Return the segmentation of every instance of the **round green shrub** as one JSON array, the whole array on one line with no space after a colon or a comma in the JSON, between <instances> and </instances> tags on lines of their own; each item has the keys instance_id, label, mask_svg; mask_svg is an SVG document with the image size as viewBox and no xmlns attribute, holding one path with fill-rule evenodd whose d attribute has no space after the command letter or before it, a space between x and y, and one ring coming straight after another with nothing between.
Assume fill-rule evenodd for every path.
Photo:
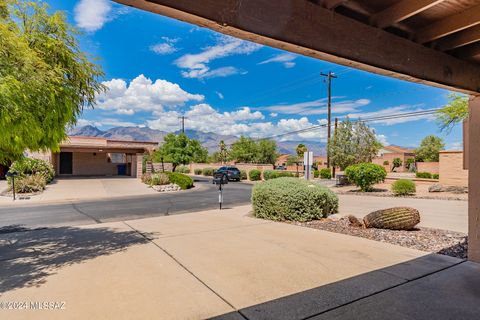
<instances>
[{"instance_id":1,"label":"round green shrub","mask_svg":"<svg viewBox=\"0 0 480 320\"><path fill-rule=\"evenodd\" d=\"M249 171L248 175L250 180L253 181L257 181L261 180L261 171L256 169L253 169Z\"/></svg>"},{"instance_id":2,"label":"round green shrub","mask_svg":"<svg viewBox=\"0 0 480 320\"><path fill-rule=\"evenodd\" d=\"M393 183L391 187L391 191L396 195L408 195L415 194L416 190L416 186L414 182L410 180L404 179L399 179Z\"/></svg>"},{"instance_id":3,"label":"round green shrub","mask_svg":"<svg viewBox=\"0 0 480 320\"><path fill-rule=\"evenodd\" d=\"M266 170L263 172L264 178L265 180L269 180L278 178L283 177L294 177L294 174L290 172L285 171L273 170Z\"/></svg>"},{"instance_id":4,"label":"round green shrub","mask_svg":"<svg viewBox=\"0 0 480 320\"><path fill-rule=\"evenodd\" d=\"M304 180L291 177L284 177L271 180L255 185L252 192L252 200L255 217L281 221L287 220L304 222L325 217L338 211L338 198L331 190L321 185Z\"/></svg>"},{"instance_id":5,"label":"round green shrub","mask_svg":"<svg viewBox=\"0 0 480 320\"><path fill-rule=\"evenodd\" d=\"M192 178L184 174L175 172L165 172L165 173L169 178L170 183L173 183L178 185L183 190L192 188L194 184Z\"/></svg>"},{"instance_id":6,"label":"round green shrub","mask_svg":"<svg viewBox=\"0 0 480 320\"><path fill-rule=\"evenodd\" d=\"M240 172L240 176L241 180L247 180L248 178L247 172L245 170L241 170Z\"/></svg>"},{"instance_id":7,"label":"round green shrub","mask_svg":"<svg viewBox=\"0 0 480 320\"><path fill-rule=\"evenodd\" d=\"M319 178L320 176L320 171L318 170L314 170L314 178Z\"/></svg>"},{"instance_id":8,"label":"round green shrub","mask_svg":"<svg viewBox=\"0 0 480 320\"><path fill-rule=\"evenodd\" d=\"M203 171L202 169L198 168L194 169L195 176L196 175L201 175Z\"/></svg>"},{"instance_id":9,"label":"round green shrub","mask_svg":"<svg viewBox=\"0 0 480 320\"><path fill-rule=\"evenodd\" d=\"M41 175L45 178L46 184L52 181L55 175L54 168L50 163L43 160L24 157L16 161L11 165L10 170L12 172L14 171L18 173L19 178L31 175L37 174Z\"/></svg>"},{"instance_id":10,"label":"round green shrub","mask_svg":"<svg viewBox=\"0 0 480 320\"><path fill-rule=\"evenodd\" d=\"M371 163L363 163L349 166L345 169L345 174L350 182L354 184L358 187L360 187L361 191L367 192L372 190L372 186L376 183L383 182L387 175L385 168L383 166Z\"/></svg>"},{"instance_id":11,"label":"round green shrub","mask_svg":"<svg viewBox=\"0 0 480 320\"><path fill-rule=\"evenodd\" d=\"M417 172L416 175L417 178L432 179L432 174L428 172Z\"/></svg>"},{"instance_id":12,"label":"round green shrub","mask_svg":"<svg viewBox=\"0 0 480 320\"><path fill-rule=\"evenodd\" d=\"M175 172L187 174L191 173L190 172L190 168L187 166L180 166L176 168Z\"/></svg>"},{"instance_id":13,"label":"round green shrub","mask_svg":"<svg viewBox=\"0 0 480 320\"><path fill-rule=\"evenodd\" d=\"M332 177L332 175L330 169L326 168L322 168L320 171L320 177L323 179L331 179Z\"/></svg>"},{"instance_id":14,"label":"round green shrub","mask_svg":"<svg viewBox=\"0 0 480 320\"><path fill-rule=\"evenodd\" d=\"M202 174L205 176L213 176L215 170L212 168L205 168L202 170Z\"/></svg>"}]
</instances>

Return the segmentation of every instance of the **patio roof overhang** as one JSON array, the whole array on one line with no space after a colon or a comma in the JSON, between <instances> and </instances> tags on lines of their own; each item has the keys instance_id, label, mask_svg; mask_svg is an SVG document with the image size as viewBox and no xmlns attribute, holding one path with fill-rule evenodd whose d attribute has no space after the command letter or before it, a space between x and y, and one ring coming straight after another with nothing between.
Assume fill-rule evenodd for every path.
<instances>
[{"instance_id":1,"label":"patio roof overhang","mask_svg":"<svg viewBox=\"0 0 480 320\"><path fill-rule=\"evenodd\" d=\"M450 89L476 95L480 94L480 1L442 0L300 0L221 0L114 0L121 3L212 29L225 34L309 56L393 77Z\"/></svg>"}]
</instances>

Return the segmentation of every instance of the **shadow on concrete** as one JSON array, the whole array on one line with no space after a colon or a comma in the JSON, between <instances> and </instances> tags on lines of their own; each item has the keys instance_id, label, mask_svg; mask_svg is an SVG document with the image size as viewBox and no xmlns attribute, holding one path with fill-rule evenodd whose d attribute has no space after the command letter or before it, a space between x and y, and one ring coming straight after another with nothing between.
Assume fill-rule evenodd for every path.
<instances>
[{"instance_id":1,"label":"shadow on concrete","mask_svg":"<svg viewBox=\"0 0 480 320\"><path fill-rule=\"evenodd\" d=\"M391 320L402 319L478 319L480 312L480 265L449 257L435 254L431 254L419 258L322 286L241 309L237 311L210 318L217 320L241 319L258 320L273 319L277 320L314 319L387 319Z\"/></svg>"},{"instance_id":2,"label":"shadow on concrete","mask_svg":"<svg viewBox=\"0 0 480 320\"><path fill-rule=\"evenodd\" d=\"M86 228L64 227L31 229L18 226L7 226L0 229L0 293L6 292L13 289L32 286L38 286L44 283L47 277L57 272L60 268L78 263L101 256L108 255L126 250L129 247L146 243L149 241L134 231L121 231L109 228ZM147 235L148 238L155 235Z\"/></svg>"}]
</instances>

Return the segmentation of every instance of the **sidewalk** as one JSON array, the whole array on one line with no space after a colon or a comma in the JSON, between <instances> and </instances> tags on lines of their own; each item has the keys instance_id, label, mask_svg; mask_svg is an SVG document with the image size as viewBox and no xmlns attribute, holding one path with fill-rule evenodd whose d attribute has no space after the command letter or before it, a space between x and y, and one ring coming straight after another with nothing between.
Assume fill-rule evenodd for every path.
<instances>
[{"instance_id":1,"label":"sidewalk","mask_svg":"<svg viewBox=\"0 0 480 320\"><path fill-rule=\"evenodd\" d=\"M330 319L330 315L343 319L355 318L357 312L367 320L368 310L377 318L403 319L406 311L409 315L416 309L415 318L448 319L454 313L457 318L468 319L476 317L480 311L478 296L480 285L480 269L478 265L447 257L354 237L247 217L250 207L246 206L222 211L217 210L79 227L64 227L36 230L0 230L0 255L3 259L0 271L0 292L2 301L65 301L65 310L0 310L0 317L11 319L202 319L214 317L221 319L300 319L317 316ZM407 310L410 303L415 306Z\"/></svg>"}]
</instances>

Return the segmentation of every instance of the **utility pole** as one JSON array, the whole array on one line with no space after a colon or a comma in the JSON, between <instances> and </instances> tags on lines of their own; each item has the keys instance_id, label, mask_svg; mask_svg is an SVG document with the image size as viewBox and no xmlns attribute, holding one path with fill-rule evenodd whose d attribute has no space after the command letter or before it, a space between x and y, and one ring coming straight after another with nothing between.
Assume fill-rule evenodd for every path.
<instances>
[{"instance_id":1,"label":"utility pole","mask_svg":"<svg viewBox=\"0 0 480 320\"><path fill-rule=\"evenodd\" d=\"M338 119L339 118L335 117L334 133L334 135L336 131L338 126ZM332 169L332 177L335 178L335 174L336 174L335 170L335 166L333 166Z\"/></svg>"},{"instance_id":2,"label":"utility pole","mask_svg":"<svg viewBox=\"0 0 480 320\"><path fill-rule=\"evenodd\" d=\"M327 137L327 145L330 140L331 134L331 82L332 78L338 78L330 71L329 70L328 74L321 73L320 75L327 78L328 90L328 118ZM327 147L327 167L330 168L330 159L328 149Z\"/></svg>"},{"instance_id":3,"label":"utility pole","mask_svg":"<svg viewBox=\"0 0 480 320\"><path fill-rule=\"evenodd\" d=\"M185 121L186 117L183 115L180 117L178 117L182 120L181 125L181 132L184 133L185 133Z\"/></svg>"}]
</instances>

